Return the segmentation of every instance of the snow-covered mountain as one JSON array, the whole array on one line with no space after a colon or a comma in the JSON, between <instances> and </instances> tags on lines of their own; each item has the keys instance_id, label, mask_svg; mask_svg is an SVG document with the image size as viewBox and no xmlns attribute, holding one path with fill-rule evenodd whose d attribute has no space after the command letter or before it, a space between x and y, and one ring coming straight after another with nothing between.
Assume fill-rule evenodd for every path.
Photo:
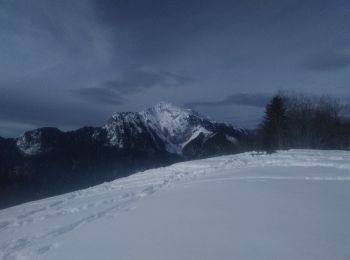
<instances>
[{"instance_id":1,"label":"snow-covered mountain","mask_svg":"<svg viewBox=\"0 0 350 260\"><path fill-rule=\"evenodd\" d=\"M140 146L139 142L134 142L131 140L137 140L140 135L154 141L152 145L159 149L164 149L170 153L192 157L200 157L205 153L204 151L212 139L218 140L217 145L221 145L222 153L227 153L225 150L238 148L238 139L243 133L228 125L216 123L190 109L184 109L165 102L160 102L153 107L140 112L116 113L109 119L107 124L102 129L107 131L107 144L121 148L132 146ZM195 143L197 149L190 154L185 152L192 146L192 150ZM218 136L223 137L219 142Z\"/></svg>"},{"instance_id":2,"label":"snow-covered mountain","mask_svg":"<svg viewBox=\"0 0 350 260\"><path fill-rule=\"evenodd\" d=\"M268 260L272 259L295 260L309 260L350 259L350 209L349 205L350 189L350 152L341 151L290 150L269 155L265 154L247 153L179 163L166 167L149 170L83 190L20 205L0 211L0 260L10 260L115 259L172 260L215 259Z\"/></svg>"},{"instance_id":3,"label":"snow-covered mountain","mask_svg":"<svg viewBox=\"0 0 350 260\"><path fill-rule=\"evenodd\" d=\"M172 153L176 153L181 154L184 147L193 140L201 133L208 137L214 133L211 131L215 122L210 121L192 110L188 109L183 109L174 106L168 103L161 102L152 108L139 112L142 118L144 123L150 130L155 132L160 139L165 143L166 150Z\"/></svg>"},{"instance_id":4,"label":"snow-covered mountain","mask_svg":"<svg viewBox=\"0 0 350 260\"><path fill-rule=\"evenodd\" d=\"M93 185L130 174L138 170L167 165L178 161L240 152L246 150L249 137L244 131L238 130L229 125L218 123L198 114L194 111L180 108L168 103L162 102L153 107L140 112L119 112L112 115L103 127L85 127L74 131L64 132L56 128L48 127L31 130L16 139L0 139L0 180L6 188L10 186L22 187L26 185L26 191L30 185L31 194L37 194L38 197L45 196ZM56 185L51 190L52 182Z\"/></svg>"},{"instance_id":5,"label":"snow-covered mountain","mask_svg":"<svg viewBox=\"0 0 350 260\"><path fill-rule=\"evenodd\" d=\"M225 124L220 124L205 117L190 109L183 109L166 102L161 102L151 108L140 112L119 112L114 114L103 127L95 129L91 134L91 139L103 141L104 145L109 146L123 150L128 149L160 150L165 149L167 152L179 155L189 155L189 157L200 157L205 154L209 156L211 151L203 152L210 140L218 140L217 145L221 147L223 153L227 153L230 148L232 150L237 148L239 144L239 138L245 133ZM41 128L27 132L16 140L16 146L22 153L28 156L32 156L47 152L54 149L56 145L60 145L59 139L64 133L55 128ZM190 154L183 153L190 147L195 145L197 149Z\"/></svg>"}]
</instances>

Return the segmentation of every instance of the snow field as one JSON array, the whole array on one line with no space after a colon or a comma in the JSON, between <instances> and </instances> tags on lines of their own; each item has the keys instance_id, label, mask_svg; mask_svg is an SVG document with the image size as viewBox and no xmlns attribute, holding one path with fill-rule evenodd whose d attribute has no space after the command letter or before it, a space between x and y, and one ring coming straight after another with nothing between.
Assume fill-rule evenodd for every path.
<instances>
[{"instance_id":1,"label":"snow field","mask_svg":"<svg viewBox=\"0 0 350 260\"><path fill-rule=\"evenodd\" d=\"M350 152L340 151L290 150L270 155L254 153L246 153L175 164L171 166L138 173L125 178L86 189L9 208L0 211L0 259L209 259L350 259L350 208L348 204L350 197Z\"/></svg>"}]
</instances>

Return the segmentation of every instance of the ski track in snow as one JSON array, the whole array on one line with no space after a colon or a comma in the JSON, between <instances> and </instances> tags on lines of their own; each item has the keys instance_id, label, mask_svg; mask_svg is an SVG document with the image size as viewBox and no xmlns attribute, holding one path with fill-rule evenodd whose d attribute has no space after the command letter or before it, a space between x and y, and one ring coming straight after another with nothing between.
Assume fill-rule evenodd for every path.
<instances>
[{"instance_id":1,"label":"ski track in snow","mask_svg":"<svg viewBox=\"0 0 350 260\"><path fill-rule=\"evenodd\" d=\"M255 153L246 153L212 158L175 164L168 167L144 171L127 177L86 189L13 207L0 211L0 258L4 260L27 259L38 259L50 250L59 247L58 238L77 229L82 226L105 217L112 218L125 211L132 210L136 201L179 183L191 183L221 181L267 181L271 180L278 181L290 180L301 181L350 181L350 153L338 151L291 150L270 155ZM298 174L291 176L251 174L235 176L235 169L271 167L269 166L284 167L327 167L345 170L343 176L321 175L299 176ZM231 173L231 177L219 177L223 171ZM56 223L63 223L59 227Z\"/></svg>"}]
</instances>

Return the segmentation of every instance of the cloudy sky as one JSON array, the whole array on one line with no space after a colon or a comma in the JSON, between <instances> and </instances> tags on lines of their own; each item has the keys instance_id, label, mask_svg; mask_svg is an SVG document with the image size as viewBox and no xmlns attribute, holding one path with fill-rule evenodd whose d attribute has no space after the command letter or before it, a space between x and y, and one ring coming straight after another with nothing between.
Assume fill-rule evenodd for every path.
<instances>
[{"instance_id":1,"label":"cloudy sky","mask_svg":"<svg viewBox=\"0 0 350 260\"><path fill-rule=\"evenodd\" d=\"M0 0L0 136L17 136L26 130L42 126L54 126L64 129L72 129L86 125L102 125L114 111L139 111L163 100L182 106L191 107L219 121L227 121L239 126L253 126L262 114L264 105L272 93L281 90L302 91L313 94L332 94L347 102L350 98L350 0L341 0L159 0Z\"/></svg>"}]
</instances>

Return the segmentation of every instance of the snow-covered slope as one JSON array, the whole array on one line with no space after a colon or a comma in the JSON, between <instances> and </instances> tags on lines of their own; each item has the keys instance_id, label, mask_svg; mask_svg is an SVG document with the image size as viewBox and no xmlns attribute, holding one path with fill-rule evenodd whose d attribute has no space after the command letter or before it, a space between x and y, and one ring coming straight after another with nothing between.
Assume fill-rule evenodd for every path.
<instances>
[{"instance_id":1,"label":"snow-covered slope","mask_svg":"<svg viewBox=\"0 0 350 260\"><path fill-rule=\"evenodd\" d=\"M157 136L155 136L154 132L146 127L143 121L142 117L139 113L127 112L120 112L114 114L108 121L106 125L102 129L107 130L107 144L122 149L139 149L143 147L145 150L154 148L161 149L163 145ZM98 132L99 130L95 130Z\"/></svg>"},{"instance_id":2,"label":"snow-covered slope","mask_svg":"<svg viewBox=\"0 0 350 260\"><path fill-rule=\"evenodd\" d=\"M349 205L350 191L350 152L337 151L290 150L271 155L248 153L226 156L175 164L168 167L150 170L84 190L21 205L0 211L0 259L6 260L13 259L159 259L246 259L267 260L274 259L295 260L350 259L350 209Z\"/></svg>"}]
</instances>

